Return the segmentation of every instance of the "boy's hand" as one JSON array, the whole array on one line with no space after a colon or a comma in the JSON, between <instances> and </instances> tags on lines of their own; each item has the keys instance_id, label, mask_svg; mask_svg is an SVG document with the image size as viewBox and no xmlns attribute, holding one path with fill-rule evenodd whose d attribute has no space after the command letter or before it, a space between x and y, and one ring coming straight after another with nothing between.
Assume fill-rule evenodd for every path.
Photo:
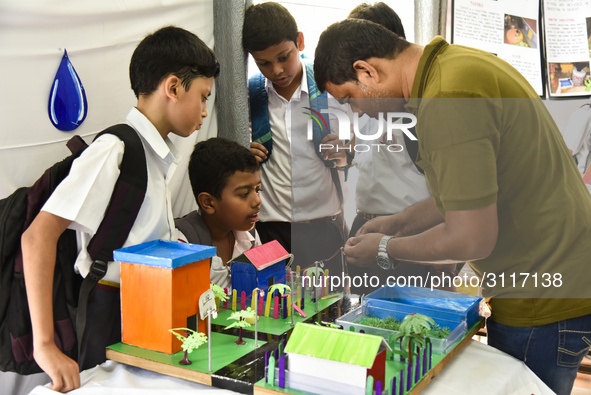
<instances>
[{"instance_id":1,"label":"boy's hand","mask_svg":"<svg viewBox=\"0 0 591 395\"><path fill-rule=\"evenodd\" d=\"M35 360L39 366L51 379L52 383L49 389L65 393L80 387L80 377L78 364L60 351L54 343L34 347L34 356Z\"/></svg>"},{"instance_id":2,"label":"boy's hand","mask_svg":"<svg viewBox=\"0 0 591 395\"><path fill-rule=\"evenodd\" d=\"M347 145L340 140L337 135L333 134L327 134L321 142L320 148L323 156L325 160L336 160L336 166L341 167L347 165L346 149Z\"/></svg>"},{"instance_id":3,"label":"boy's hand","mask_svg":"<svg viewBox=\"0 0 591 395\"><path fill-rule=\"evenodd\" d=\"M267 159L268 150L261 144L255 142L251 142L250 145L251 152L256 158L258 163L260 163L266 159Z\"/></svg>"}]
</instances>

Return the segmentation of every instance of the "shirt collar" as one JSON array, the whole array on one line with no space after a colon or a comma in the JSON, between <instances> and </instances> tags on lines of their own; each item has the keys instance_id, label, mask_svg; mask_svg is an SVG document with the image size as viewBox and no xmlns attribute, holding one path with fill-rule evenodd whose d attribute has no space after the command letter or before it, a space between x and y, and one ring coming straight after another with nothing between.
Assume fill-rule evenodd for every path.
<instances>
[{"instance_id":1,"label":"shirt collar","mask_svg":"<svg viewBox=\"0 0 591 395\"><path fill-rule=\"evenodd\" d=\"M293 97L301 97L301 93L304 92L308 94L307 71L305 62L302 60L300 60L303 72L302 71L302 76L300 84L292 96ZM268 79L265 79L265 85L267 92L273 91L276 95L280 96L275 89L272 83L270 83Z\"/></svg>"},{"instance_id":2,"label":"shirt collar","mask_svg":"<svg viewBox=\"0 0 591 395\"><path fill-rule=\"evenodd\" d=\"M251 248L254 246L255 240L254 236L248 231L234 231L235 243L235 248L238 247L238 250L242 252Z\"/></svg>"},{"instance_id":3,"label":"shirt collar","mask_svg":"<svg viewBox=\"0 0 591 395\"><path fill-rule=\"evenodd\" d=\"M420 99L423 94L427 79L433 62L439 54L449 46L446 40L442 36L437 36L425 47L419 61L413 84L409 101L405 107L411 113L418 108Z\"/></svg>"},{"instance_id":4,"label":"shirt collar","mask_svg":"<svg viewBox=\"0 0 591 395\"><path fill-rule=\"evenodd\" d=\"M171 141L168 136L163 139L159 132L146 116L139 111L135 106L129 112L126 119L129 124L143 137L145 141L159 157L165 160L167 156L172 155L174 162L177 162L180 158L179 152Z\"/></svg>"}]
</instances>

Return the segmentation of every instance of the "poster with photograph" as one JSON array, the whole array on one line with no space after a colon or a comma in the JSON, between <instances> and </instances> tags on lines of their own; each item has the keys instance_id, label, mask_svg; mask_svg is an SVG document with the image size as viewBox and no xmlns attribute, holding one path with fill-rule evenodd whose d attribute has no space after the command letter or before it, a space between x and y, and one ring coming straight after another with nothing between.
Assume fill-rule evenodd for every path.
<instances>
[{"instance_id":1,"label":"poster with photograph","mask_svg":"<svg viewBox=\"0 0 591 395\"><path fill-rule=\"evenodd\" d=\"M544 86L542 73L539 14L539 0L522 0L518 1L510 0L454 0L452 20L452 43L473 47L487 51L506 61L513 66L525 77L540 96L544 95Z\"/></svg>"},{"instance_id":2,"label":"poster with photograph","mask_svg":"<svg viewBox=\"0 0 591 395\"><path fill-rule=\"evenodd\" d=\"M590 71L591 49L591 0L543 0L544 26L546 42L545 48L548 73L548 89L551 97L588 96L591 95L591 78Z\"/></svg>"}]
</instances>

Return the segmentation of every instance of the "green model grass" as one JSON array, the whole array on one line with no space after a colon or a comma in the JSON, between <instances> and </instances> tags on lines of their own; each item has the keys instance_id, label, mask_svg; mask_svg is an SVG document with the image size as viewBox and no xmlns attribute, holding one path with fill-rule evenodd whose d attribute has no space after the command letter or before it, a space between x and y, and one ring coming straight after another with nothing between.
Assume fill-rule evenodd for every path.
<instances>
[{"instance_id":1,"label":"green model grass","mask_svg":"<svg viewBox=\"0 0 591 395\"><path fill-rule=\"evenodd\" d=\"M402 322L392 317L389 317L382 319L375 317L365 317L358 322L358 323L362 325L378 328L396 331L399 331L401 323ZM442 339L448 336L451 332L449 328L445 327L441 328L438 324L433 324L429 330L427 334L428 337Z\"/></svg>"}]
</instances>

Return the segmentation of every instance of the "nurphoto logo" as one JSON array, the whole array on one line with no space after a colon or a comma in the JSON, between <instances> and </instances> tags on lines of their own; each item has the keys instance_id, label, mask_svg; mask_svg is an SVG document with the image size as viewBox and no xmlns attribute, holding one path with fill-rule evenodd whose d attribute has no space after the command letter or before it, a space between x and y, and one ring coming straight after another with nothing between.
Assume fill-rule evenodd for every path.
<instances>
[{"instance_id":1,"label":"nurphoto logo","mask_svg":"<svg viewBox=\"0 0 591 395\"><path fill-rule=\"evenodd\" d=\"M359 113L352 113L353 120L346 112L334 109L323 109L319 112L307 107L305 108L310 111L307 127L307 140L313 140L313 121L322 129L328 129L328 125L323 114L327 114L336 116L339 127L339 139L343 141L348 141L351 137L351 131L352 129L356 139L356 144L353 146L336 146L332 144L319 144L319 151L336 148L337 152L341 150L352 152L367 152L373 149L379 150L384 148L391 152L400 152L404 150L404 146L395 143L396 139L392 132L395 130L400 130L411 140L418 140L409 129L415 126L417 122L416 117L412 114L408 113L396 112L378 113L377 120L378 119L376 131L364 129L362 134L359 127ZM384 135L384 124L385 128L386 144L364 143L359 141L368 141L377 140Z\"/></svg>"}]
</instances>

